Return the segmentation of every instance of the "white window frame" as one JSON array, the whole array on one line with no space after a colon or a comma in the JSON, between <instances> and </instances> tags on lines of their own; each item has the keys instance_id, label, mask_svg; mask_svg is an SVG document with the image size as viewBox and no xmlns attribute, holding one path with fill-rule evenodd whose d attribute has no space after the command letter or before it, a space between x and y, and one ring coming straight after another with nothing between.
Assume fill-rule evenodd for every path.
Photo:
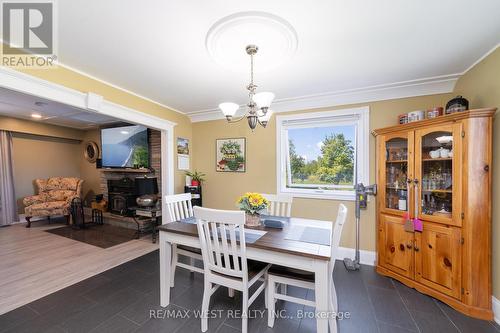
<instances>
[{"instance_id":1,"label":"white window frame","mask_svg":"<svg viewBox=\"0 0 500 333\"><path fill-rule=\"evenodd\" d=\"M276 116L277 154L277 193L291 195L295 197L322 199L355 201L354 191L346 191L303 188L287 188L287 167L288 143L287 128L308 127L316 123L334 122L340 126L353 124L356 126L355 143L355 167L358 173L357 183L370 184L369 173L369 106L363 107L317 112Z\"/></svg>"}]
</instances>

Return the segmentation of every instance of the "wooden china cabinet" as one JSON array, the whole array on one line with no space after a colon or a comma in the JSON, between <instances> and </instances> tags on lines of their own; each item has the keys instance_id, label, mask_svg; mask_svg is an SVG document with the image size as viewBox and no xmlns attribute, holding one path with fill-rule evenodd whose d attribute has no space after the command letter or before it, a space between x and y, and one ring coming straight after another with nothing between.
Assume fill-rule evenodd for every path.
<instances>
[{"instance_id":1,"label":"wooden china cabinet","mask_svg":"<svg viewBox=\"0 0 500 333\"><path fill-rule=\"evenodd\" d=\"M444 302L461 312L474 317L491 320L493 316L491 304L491 204L492 124L496 109L476 109L429 119L375 130L377 155L377 182L379 190L377 197L377 271L381 274L394 278L409 286Z\"/></svg>"}]
</instances>

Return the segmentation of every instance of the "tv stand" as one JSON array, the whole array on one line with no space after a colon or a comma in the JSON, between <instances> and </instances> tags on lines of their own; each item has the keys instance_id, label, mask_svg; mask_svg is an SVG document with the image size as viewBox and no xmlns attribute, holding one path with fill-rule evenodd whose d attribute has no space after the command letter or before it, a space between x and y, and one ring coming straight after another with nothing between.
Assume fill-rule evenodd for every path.
<instances>
[{"instance_id":1,"label":"tv stand","mask_svg":"<svg viewBox=\"0 0 500 333\"><path fill-rule=\"evenodd\" d=\"M150 173L154 171L148 168L105 168L100 169L104 172L121 172L140 173Z\"/></svg>"}]
</instances>

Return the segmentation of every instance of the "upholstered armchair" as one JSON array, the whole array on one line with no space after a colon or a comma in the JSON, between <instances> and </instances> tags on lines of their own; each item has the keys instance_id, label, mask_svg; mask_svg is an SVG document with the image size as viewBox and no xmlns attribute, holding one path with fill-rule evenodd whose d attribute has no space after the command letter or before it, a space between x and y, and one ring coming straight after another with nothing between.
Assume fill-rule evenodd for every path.
<instances>
[{"instance_id":1,"label":"upholstered armchair","mask_svg":"<svg viewBox=\"0 0 500 333\"><path fill-rule=\"evenodd\" d=\"M66 217L67 224L69 224L70 216L70 211L71 201L76 197L81 197L83 180L72 177L54 177L47 179L36 179L35 182L38 190L37 195L30 196L23 199L25 210L27 225L28 229L31 225L31 218L36 216L39 217L46 217L50 219L51 216L58 216L62 215Z\"/></svg>"}]
</instances>

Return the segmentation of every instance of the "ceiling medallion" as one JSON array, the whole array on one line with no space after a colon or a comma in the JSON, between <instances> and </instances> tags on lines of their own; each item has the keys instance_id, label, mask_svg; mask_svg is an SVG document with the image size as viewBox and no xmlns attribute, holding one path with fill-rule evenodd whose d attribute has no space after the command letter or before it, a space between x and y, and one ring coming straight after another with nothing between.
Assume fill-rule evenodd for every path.
<instances>
[{"instance_id":1,"label":"ceiling medallion","mask_svg":"<svg viewBox=\"0 0 500 333\"><path fill-rule=\"evenodd\" d=\"M244 72L248 60L241 51L248 45L258 45L262 52L259 56L259 61L258 66L259 72L267 71L285 63L292 58L296 51L298 44L297 33L291 24L287 21L280 17L270 13L254 11L240 12L225 17L215 22L209 30L206 37L205 44L207 51L212 59L221 66L236 72Z\"/></svg>"}]
</instances>

